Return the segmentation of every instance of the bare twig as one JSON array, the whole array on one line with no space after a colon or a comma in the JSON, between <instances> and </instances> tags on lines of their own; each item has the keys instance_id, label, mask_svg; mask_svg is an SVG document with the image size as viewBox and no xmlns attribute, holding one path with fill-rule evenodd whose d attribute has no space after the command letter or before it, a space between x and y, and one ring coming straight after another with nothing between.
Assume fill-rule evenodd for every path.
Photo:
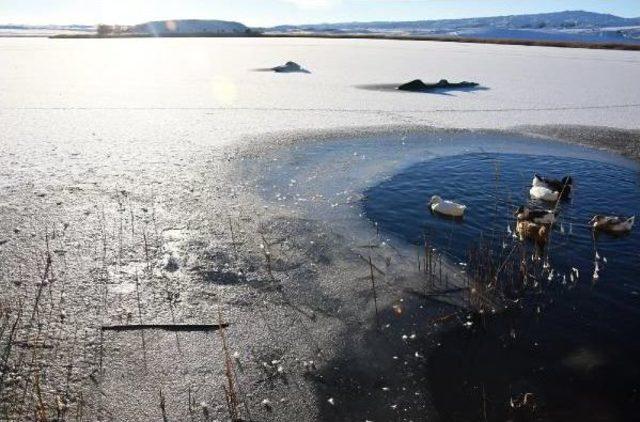
<instances>
[{"instance_id":1,"label":"bare twig","mask_svg":"<svg viewBox=\"0 0 640 422\"><path fill-rule=\"evenodd\" d=\"M375 310L376 324L376 325L379 329L379 318L377 300L377 296L375 282L374 274L373 270L374 268L371 257L370 255L369 257L370 277L372 286L372 290L373 294Z\"/></svg>"},{"instance_id":2,"label":"bare twig","mask_svg":"<svg viewBox=\"0 0 640 422\"><path fill-rule=\"evenodd\" d=\"M222 342L222 346L224 355L225 375L227 382L223 387L229 415L232 421L236 421L239 420L239 401L237 396L235 375L232 358L228 348L227 340L225 332L221 306L218 307L218 324L222 327L219 331Z\"/></svg>"},{"instance_id":3,"label":"bare twig","mask_svg":"<svg viewBox=\"0 0 640 422\"><path fill-rule=\"evenodd\" d=\"M159 404L161 411L163 422L169 422L166 411L165 397L164 396L161 387L159 390L159 400L160 400Z\"/></svg>"}]
</instances>

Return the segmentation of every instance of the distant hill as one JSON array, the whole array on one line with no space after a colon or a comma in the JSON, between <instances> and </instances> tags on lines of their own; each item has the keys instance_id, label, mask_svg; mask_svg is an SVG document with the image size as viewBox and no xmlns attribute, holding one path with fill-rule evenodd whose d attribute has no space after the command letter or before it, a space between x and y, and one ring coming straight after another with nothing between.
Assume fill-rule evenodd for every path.
<instances>
[{"instance_id":1,"label":"distant hill","mask_svg":"<svg viewBox=\"0 0 640 422\"><path fill-rule=\"evenodd\" d=\"M130 27L128 31L134 33L159 35L182 34L240 34L248 32L249 28L242 24L237 22L216 20L171 20L167 21L153 21L137 25Z\"/></svg>"},{"instance_id":2,"label":"distant hill","mask_svg":"<svg viewBox=\"0 0 640 422\"><path fill-rule=\"evenodd\" d=\"M331 33L372 33L422 35L449 37L504 38L543 40L602 42L621 42L640 43L640 18L624 18L612 15L581 11L565 11L552 13L457 19L386 22L355 22L302 25L284 25L264 29L265 32L285 33L298 32Z\"/></svg>"},{"instance_id":3,"label":"distant hill","mask_svg":"<svg viewBox=\"0 0 640 422\"><path fill-rule=\"evenodd\" d=\"M232 36L250 34L250 29L241 23L229 21L215 20L171 20L167 21L152 21L132 26L122 25L44 25L37 26L31 25L10 24L0 25L0 36L67 36L72 38L76 36L81 38L95 36L94 34L110 36L187 36L191 35L204 36Z\"/></svg>"},{"instance_id":4,"label":"distant hill","mask_svg":"<svg viewBox=\"0 0 640 422\"><path fill-rule=\"evenodd\" d=\"M625 18L613 15L581 11L565 11L552 13L438 20L326 23L298 25L282 25L269 28L250 28L238 22L215 20L182 20L152 21L132 26L124 25L48 25L38 26L6 24L0 26L0 36L58 36L67 38L116 37L179 36L255 36L264 33L268 35L274 34L334 36L349 35L364 36L441 38L465 41L470 40L515 40L521 42L534 42L538 41L572 43L577 42L595 45L618 44L640 45L640 18Z\"/></svg>"}]
</instances>

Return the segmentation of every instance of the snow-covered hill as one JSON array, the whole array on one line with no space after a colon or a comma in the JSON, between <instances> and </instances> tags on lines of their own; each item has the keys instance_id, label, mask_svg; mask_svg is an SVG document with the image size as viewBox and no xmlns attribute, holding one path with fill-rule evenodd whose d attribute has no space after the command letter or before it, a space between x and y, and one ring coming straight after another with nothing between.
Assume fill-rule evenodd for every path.
<instances>
[{"instance_id":1,"label":"snow-covered hill","mask_svg":"<svg viewBox=\"0 0 640 422\"><path fill-rule=\"evenodd\" d=\"M441 20L429 20L394 22L357 22L303 25L284 25L268 29L267 32L305 32L328 33L396 33L450 37L502 38L569 41L600 42L623 42L640 43L640 18L624 18L608 14L603 14L581 11L565 11L553 13Z\"/></svg>"}]
</instances>

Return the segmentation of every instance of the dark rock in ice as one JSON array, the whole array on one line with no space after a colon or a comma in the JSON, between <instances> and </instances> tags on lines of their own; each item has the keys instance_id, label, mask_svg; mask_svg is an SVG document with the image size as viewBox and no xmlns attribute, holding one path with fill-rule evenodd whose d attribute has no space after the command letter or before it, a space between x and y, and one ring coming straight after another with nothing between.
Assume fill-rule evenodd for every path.
<instances>
[{"instance_id":1,"label":"dark rock in ice","mask_svg":"<svg viewBox=\"0 0 640 422\"><path fill-rule=\"evenodd\" d=\"M303 68L298 64L294 62L290 61L288 61L283 65L272 68L273 71L280 73L300 72L303 73L310 73L309 71Z\"/></svg>"},{"instance_id":2,"label":"dark rock in ice","mask_svg":"<svg viewBox=\"0 0 640 422\"><path fill-rule=\"evenodd\" d=\"M445 79L443 79L436 83L425 84L422 80L418 79L409 82L401 85L396 89L405 91L422 92L442 88L474 88L479 86L479 83L464 81L456 83L451 83Z\"/></svg>"}]
</instances>

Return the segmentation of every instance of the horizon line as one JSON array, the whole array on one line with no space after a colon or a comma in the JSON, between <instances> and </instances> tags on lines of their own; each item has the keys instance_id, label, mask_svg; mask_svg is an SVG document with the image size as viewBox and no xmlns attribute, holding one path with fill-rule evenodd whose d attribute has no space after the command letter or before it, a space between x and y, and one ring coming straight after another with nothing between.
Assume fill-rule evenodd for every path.
<instances>
[{"instance_id":1,"label":"horizon line","mask_svg":"<svg viewBox=\"0 0 640 422\"><path fill-rule=\"evenodd\" d=\"M112 25L133 26L153 22L182 21L191 20L198 21L219 21L240 23L250 28L270 28L282 26L328 25L346 24L363 23L397 23L420 22L451 21L473 19L493 18L523 16L529 16L555 14L570 12L580 12L589 13L597 15L608 15L623 19L640 19L640 16L625 16L612 13L598 12L582 9L566 9L554 11L533 13L509 14L503 14L480 16L475 16L452 18L401 20L367 20L337 21L333 22L325 21L310 23L282 23L270 25L248 25L239 20L218 19L214 18L180 18L154 19L146 20L133 24L107 23L103 22L91 23L55 23L51 22L47 23L18 23L12 22L4 23L0 23L0 27L5 26L45 27L56 26L85 26Z\"/></svg>"}]
</instances>

